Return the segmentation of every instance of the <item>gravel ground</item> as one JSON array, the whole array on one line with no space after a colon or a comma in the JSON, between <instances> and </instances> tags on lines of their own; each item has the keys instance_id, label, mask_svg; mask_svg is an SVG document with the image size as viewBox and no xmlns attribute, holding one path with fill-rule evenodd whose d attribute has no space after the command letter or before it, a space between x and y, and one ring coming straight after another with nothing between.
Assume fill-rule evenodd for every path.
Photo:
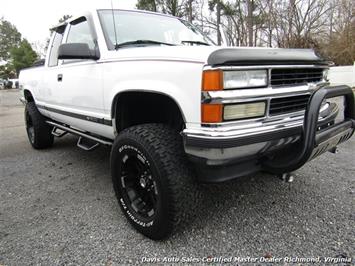
<instances>
[{"instance_id":1,"label":"gravel ground","mask_svg":"<svg viewBox=\"0 0 355 266\"><path fill-rule=\"evenodd\" d=\"M65 264L111 265L122 263L142 262L143 258L154 258L175 257L179 258L228 257L286 257L351 257L354 263L355 215L354 208L355 178L355 167L354 160L355 138L339 147L340 153L336 155L328 153L316 159L296 172L295 180L292 184L284 183L271 175L259 174L218 185L203 186L204 200L193 223L182 232L165 241L155 242L144 237L131 228L118 207L111 184L109 166L109 148L101 147L89 153L76 148L76 137L67 136L56 141L52 150L38 151L31 148L25 134L22 104L18 102L19 92L14 90L0 92L0 265Z\"/></svg>"}]
</instances>

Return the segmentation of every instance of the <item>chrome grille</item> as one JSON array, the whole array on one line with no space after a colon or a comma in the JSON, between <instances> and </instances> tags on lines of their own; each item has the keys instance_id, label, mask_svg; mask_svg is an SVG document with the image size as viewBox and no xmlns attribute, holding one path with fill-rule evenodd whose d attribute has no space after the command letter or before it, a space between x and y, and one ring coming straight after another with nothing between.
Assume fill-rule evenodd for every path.
<instances>
[{"instance_id":1,"label":"chrome grille","mask_svg":"<svg viewBox=\"0 0 355 266\"><path fill-rule=\"evenodd\" d=\"M302 84L312 83L319 82L322 80L323 76L323 69L321 68L283 68L279 69L272 69L271 72L271 85L274 86Z\"/></svg>"},{"instance_id":2,"label":"chrome grille","mask_svg":"<svg viewBox=\"0 0 355 266\"><path fill-rule=\"evenodd\" d=\"M271 116L276 115L280 115L282 114L295 112L305 110L306 107L309 99L310 95L302 95L298 96L293 96L289 97L275 98L271 99L270 104L269 113Z\"/></svg>"}]
</instances>

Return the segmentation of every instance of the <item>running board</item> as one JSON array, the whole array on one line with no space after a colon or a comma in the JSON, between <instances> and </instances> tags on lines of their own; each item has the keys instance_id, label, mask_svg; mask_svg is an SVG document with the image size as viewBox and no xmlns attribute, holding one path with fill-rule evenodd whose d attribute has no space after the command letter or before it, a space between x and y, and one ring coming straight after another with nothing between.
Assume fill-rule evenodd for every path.
<instances>
[{"instance_id":1,"label":"running board","mask_svg":"<svg viewBox=\"0 0 355 266\"><path fill-rule=\"evenodd\" d=\"M108 139L102 139L80 131L58 123L50 121L46 121L46 123L54 127L53 132L57 133L55 128L58 128L63 131L79 136L78 147L82 148L85 150L91 150L95 148L100 144L111 146L113 142ZM83 139L84 138L89 139L97 144L96 146L94 145L89 146L84 144ZM62 133L57 135L62 136L66 133Z\"/></svg>"},{"instance_id":2,"label":"running board","mask_svg":"<svg viewBox=\"0 0 355 266\"><path fill-rule=\"evenodd\" d=\"M62 137L68 133L68 132L55 126L54 126L51 133L53 134L51 135L55 135L54 136L59 138ZM58 129L60 130L58 133Z\"/></svg>"},{"instance_id":3,"label":"running board","mask_svg":"<svg viewBox=\"0 0 355 266\"><path fill-rule=\"evenodd\" d=\"M80 136L77 143L77 146L82 149L86 151L90 151L95 149L96 148L101 144L97 142L87 138Z\"/></svg>"}]
</instances>

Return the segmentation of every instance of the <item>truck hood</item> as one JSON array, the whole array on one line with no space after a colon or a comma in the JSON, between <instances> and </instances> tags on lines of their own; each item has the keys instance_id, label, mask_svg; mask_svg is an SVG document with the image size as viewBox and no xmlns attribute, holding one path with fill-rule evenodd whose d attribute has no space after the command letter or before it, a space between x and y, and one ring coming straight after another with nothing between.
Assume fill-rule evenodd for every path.
<instances>
[{"instance_id":1,"label":"truck hood","mask_svg":"<svg viewBox=\"0 0 355 266\"><path fill-rule=\"evenodd\" d=\"M229 65L254 65L297 64L308 64L327 65L326 61L310 49L289 49L271 48L249 47L232 47L210 46L147 46L145 47L129 47L120 49L117 51L111 51L109 55L110 59L125 60L153 60L157 61L161 60L193 62L214 66Z\"/></svg>"}]
</instances>

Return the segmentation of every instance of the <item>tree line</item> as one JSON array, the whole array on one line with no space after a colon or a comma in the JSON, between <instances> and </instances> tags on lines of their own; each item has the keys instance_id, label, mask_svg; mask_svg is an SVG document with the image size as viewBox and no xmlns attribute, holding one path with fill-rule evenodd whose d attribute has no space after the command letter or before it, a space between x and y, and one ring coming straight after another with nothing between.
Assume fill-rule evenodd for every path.
<instances>
[{"instance_id":1,"label":"tree line","mask_svg":"<svg viewBox=\"0 0 355 266\"><path fill-rule=\"evenodd\" d=\"M44 43L37 42L30 44L27 39L23 38L21 34L13 24L3 18L0 18L0 78L2 79L17 78L21 69L32 66L39 59L44 57L48 48L50 39L48 37ZM60 24L73 16L65 14L58 21ZM49 35L53 32L49 31Z\"/></svg>"},{"instance_id":2,"label":"tree line","mask_svg":"<svg viewBox=\"0 0 355 266\"><path fill-rule=\"evenodd\" d=\"M0 18L0 78L5 79L12 78L16 78L20 70L27 67L32 66L34 62L38 59L37 53L32 49L31 45L21 34L14 25L2 18Z\"/></svg>"},{"instance_id":3,"label":"tree line","mask_svg":"<svg viewBox=\"0 0 355 266\"><path fill-rule=\"evenodd\" d=\"M355 57L355 0L349 0L222 0L139 0L136 7L140 9L160 12L183 18L198 26L204 32L215 37L217 44L225 44L233 46L256 46L290 48L313 48L323 56L339 65L353 64Z\"/></svg>"}]
</instances>

